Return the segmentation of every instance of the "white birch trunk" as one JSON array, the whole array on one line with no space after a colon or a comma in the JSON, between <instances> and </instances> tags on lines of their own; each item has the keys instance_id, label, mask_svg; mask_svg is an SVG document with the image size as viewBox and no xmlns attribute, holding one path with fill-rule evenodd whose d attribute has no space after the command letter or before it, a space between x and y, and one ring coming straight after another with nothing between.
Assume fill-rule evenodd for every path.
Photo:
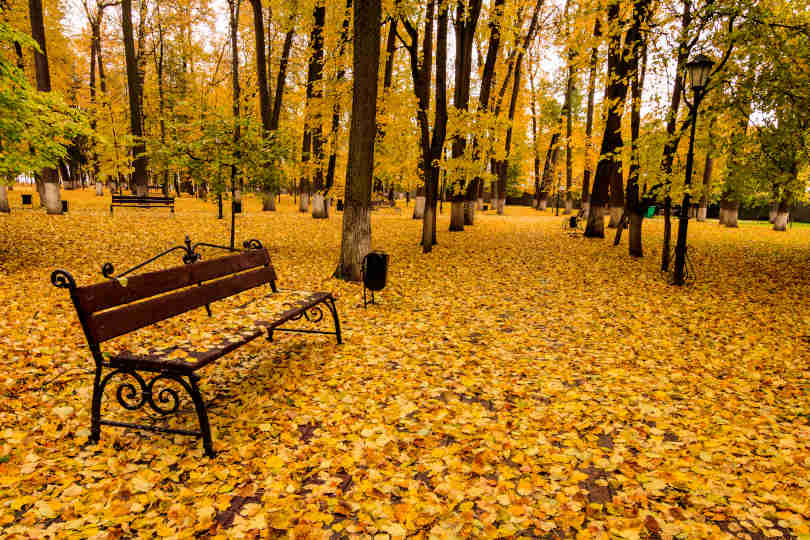
<instances>
[{"instance_id":1,"label":"white birch trunk","mask_svg":"<svg viewBox=\"0 0 810 540\"><path fill-rule=\"evenodd\" d=\"M425 208L426 198L423 196L417 196L415 199L414 210L413 215L413 219L423 219Z\"/></svg>"},{"instance_id":2,"label":"white birch trunk","mask_svg":"<svg viewBox=\"0 0 810 540\"><path fill-rule=\"evenodd\" d=\"M789 217L789 212L777 212L773 224L773 230L778 231L786 231Z\"/></svg>"},{"instance_id":3,"label":"white birch trunk","mask_svg":"<svg viewBox=\"0 0 810 540\"><path fill-rule=\"evenodd\" d=\"M47 212L47 214L55 215L62 214L62 209L59 186L57 183L43 183L44 202L43 202Z\"/></svg>"},{"instance_id":4,"label":"white birch trunk","mask_svg":"<svg viewBox=\"0 0 810 540\"><path fill-rule=\"evenodd\" d=\"M326 208L326 201L323 195L319 193L315 193L312 197L312 217L316 219L326 219L328 215Z\"/></svg>"}]
</instances>

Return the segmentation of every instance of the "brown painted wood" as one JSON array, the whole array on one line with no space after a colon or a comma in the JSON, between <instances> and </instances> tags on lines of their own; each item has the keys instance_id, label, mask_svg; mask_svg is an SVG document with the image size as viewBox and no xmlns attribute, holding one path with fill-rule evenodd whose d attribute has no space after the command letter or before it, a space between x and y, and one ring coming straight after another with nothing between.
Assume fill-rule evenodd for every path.
<instances>
[{"instance_id":1,"label":"brown painted wood","mask_svg":"<svg viewBox=\"0 0 810 540\"><path fill-rule=\"evenodd\" d=\"M92 315L89 320L89 331L99 343L133 331L213 302L268 283L276 276L271 267L262 267L240 274L231 276L195 287L190 288Z\"/></svg>"},{"instance_id":2,"label":"brown painted wood","mask_svg":"<svg viewBox=\"0 0 810 540\"><path fill-rule=\"evenodd\" d=\"M107 309L147 298L253 268L270 264L270 259L266 249L244 251L240 253L158 271L150 272L133 276L127 280L125 287L120 281L112 280L78 288L76 292L82 311L87 314L95 313ZM270 280L275 281L276 277L273 268L268 266Z\"/></svg>"}]
</instances>

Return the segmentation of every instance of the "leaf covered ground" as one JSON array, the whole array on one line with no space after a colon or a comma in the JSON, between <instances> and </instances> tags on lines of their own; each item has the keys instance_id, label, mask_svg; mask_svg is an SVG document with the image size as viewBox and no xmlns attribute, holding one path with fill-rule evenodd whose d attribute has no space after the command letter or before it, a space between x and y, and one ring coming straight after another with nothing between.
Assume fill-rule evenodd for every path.
<instances>
[{"instance_id":1,"label":"leaf covered ground","mask_svg":"<svg viewBox=\"0 0 810 540\"><path fill-rule=\"evenodd\" d=\"M163 210L106 210L109 199L69 191L70 214L48 218L42 211L18 210L0 219L0 536L14 538L264 537L609 538L808 538L810 529L810 230L797 227L783 234L746 222L737 230L721 229L716 222L689 225L698 282L683 290L668 286L658 271L662 220L645 221L647 258L634 260L607 242L568 237L560 228L561 217L508 206L505 216L483 215L463 233L447 233L448 207L440 219L439 245L427 256L418 249L420 225L405 211L380 210L373 217L373 246L392 255L388 289L364 312L360 286L330 279L339 251L340 217L315 221L284 201L278 213L262 213L252 197L237 222L239 240L256 236L269 248L283 288L335 291L344 328L344 346L324 337L285 335L270 343L258 339L202 371L202 393L208 400L217 456L209 461L196 440L104 428L100 445L87 445L92 363L67 293L50 286L49 275L55 267L70 270L80 285L100 281L100 265L108 260L121 270L184 239L227 243L227 220L217 221L213 205L182 198L173 217ZM199 330L178 324L165 332L168 341ZM196 427L189 403L178 421ZM108 405L104 414L121 415L120 408Z\"/></svg>"}]
</instances>

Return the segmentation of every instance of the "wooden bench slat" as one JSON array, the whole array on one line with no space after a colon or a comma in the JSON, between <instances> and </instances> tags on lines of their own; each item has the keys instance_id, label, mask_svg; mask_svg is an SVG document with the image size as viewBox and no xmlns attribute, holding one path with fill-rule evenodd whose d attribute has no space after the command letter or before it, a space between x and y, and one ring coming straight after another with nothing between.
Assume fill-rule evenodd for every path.
<instances>
[{"instance_id":1,"label":"wooden bench slat","mask_svg":"<svg viewBox=\"0 0 810 540\"><path fill-rule=\"evenodd\" d=\"M117 279L77 288L76 293L82 310L89 314L133 302L235 273L270 264L269 254L266 249L257 249L177 267L135 275L127 280L125 287ZM276 279L272 266L268 266L272 281Z\"/></svg>"},{"instance_id":2,"label":"wooden bench slat","mask_svg":"<svg viewBox=\"0 0 810 540\"><path fill-rule=\"evenodd\" d=\"M253 288L269 283L274 277L274 271L269 267L263 267L235 275L177 292L94 314L88 322L90 332L98 342L103 342L177 315Z\"/></svg>"}]
</instances>

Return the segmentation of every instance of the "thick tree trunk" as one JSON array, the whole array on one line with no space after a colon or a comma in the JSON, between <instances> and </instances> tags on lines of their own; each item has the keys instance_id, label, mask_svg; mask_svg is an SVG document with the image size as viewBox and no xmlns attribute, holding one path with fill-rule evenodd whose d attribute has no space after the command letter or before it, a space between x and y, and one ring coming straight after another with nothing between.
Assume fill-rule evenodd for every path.
<instances>
[{"instance_id":1,"label":"thick tree trunk","mask_svg":"<svg viewBox=\"0 0 810 540\"><path fill-rule=\"evenodd\" d=\"M622 45L622 34L614 29L610 34L608 53L608 80L606 84L605 99L608 104L607 113L599 160L590 199L592 206L585 232L586 237L604 238L604 229L601 212L595 212L593 206L601 206L607 202L610 193L611 213L612 223L614 215L613 208L620 208L620 216L624 206L624 198L620 155L623 144L621 129L621 121L628 90L628 77L632 66L631 58L634 41L627 38ZM608 9L608 19L612 21L618 20L620 11L619 0L611 0ZM650 0L637 0L635 10L639 9L639 5Z\"/></svg>"},{"instance_id":2,"label":"thick tree trunk","mask_svg":"<svg viewBox=\"0 0 810 540\"><path fill-rule=\"evenodd\" d=\"M463 201L454 200L451 204L451 217L449 231L464 231L464 226L465 202Z\"/></svg>"},{"instance_id":3,"label":"thick tree trunk","mask_svg":"<svg viewBox=\"0 0 810 540\"><path fill-rule=\"evenodd\" d=\"M733 228L738 228L738 222L739 202L730 202L727 207L726 212L724 223L726 227Z\"/></svg>"},{"instance_id":4,"label":"thick tree trunk","mask_svg":"<svg viewBox=\"0 0 810 540\"><path fill-rule=\"evenodd\" d=\"M32 36L39 46L40 51L34 51L35 70L38 92L51 92L51 84L43 18L42 0L29 0L29 16L32 32ZM48 167L39 172L38 190L40 190L41 202L45 207L48 214L62 214L62 209L59 191L58 174L54 168Z\"/></svg>"},{"instance_id":5,"label":"thick tree trunk","mask_svg":"<svg viewBox=\"0 0 810 540\"><path fill-rule=\"evenodd\" d=\"M103 183L99 180L97 180L95 184L95 192L96 196L103 196Z\"/></svg>"},{"instance_id":6,"label":"thick tree trunk","mask_svg":"<svg viewBox=\"0 0 810 540\"><path fill-rule=\"evenodd\" d=\"M302 191L299 195L299 211L302 213L309 213L309 194Z\"/></svg>"},{"instance_id":7,"label":"thick tree trunk","mask_svg":"<svg viewBox=\"0 0 810 540\"><path fill-rule=\"evenodd\" d=\"M132 0L121 0L122 23L130 112L130 130L135 141L132 148L133 166L133 183L139 196L148 195L148 160L145 154L146 148L143 136L143 113L141 109L142 101L142 86L139 72L138 59L135 51L132 20Z\"/></svg>"},{"instance_id":8,"label":"thick tree trunk","mask_svg":"<svg viewBox=\"0 0 810 540\"><path fill-rule=\"evenodd\" d=\"M475 215L477 203L476 199L471 201L466 201L464 204L464 221L465 225L474 225Z\"/></svg>"},{"instance_id":9,"label":"thick tree trunk","mask_svg":"<svg viewBox=\"0 0 810 540\"><path fill-rule=\"evenodd\" d=\"M10 213L10 208L8 200L7 187L5 184L0 183L0 213Z\"/></svg>"},{"instance_id":10,"label":"thick tree trunk","mask_svg":"<svg viewBox=\"0 0 810 540\"><path fill-rule=\"evenodd\" d=\"M778 201L774 201L773 203L772 201L769 211L769 223L773 224L775 222L778 211L779 203Z\"/></svg>"},{"instance_id":11,"label":"thick tree trunk","mask_svg":"<svg viewBox=\"0 0 810 540\"><path fill-rule=\"evenodd\" d=\"M464 2L459 1L456 5L456 16L454 20L456 49L455 64L454 107L460 114L467 113L469 106L471 79L473 43L482 4L482 0L472 0L467 7ZM475 209L467 203L474 199L475 180L469 180L465 177L455 179L452 189L453 193L451 213L450 231L463 231L465 224L472 224L473 218L467 219L467 216L472 216ZM453 138L452 151L452 158L459 159L463 157L466 150L467 139L462 134Z\"/></svg>"},{"instance_id":12,"label":"thick tree trunk","mask_svg":"<svg viewBox=\"0 0 810 540\"><path fill-rule=\"evenodd\" d=\"M270 191L266 191L262 193L263 206L262 211L276 211L276 197L274 193Z\"/></svg>"},{"instance_id":13,"label":"thick tree trunk","mask_svg":"<svg viewBox=\"0 0 810 540\"><path fill-rule=\"evenodd\" d=\"M326 10L325 5L316 4L313 10L313 25L310 37L310 54L308 64L306 95L306 111L307 118L305 127L304 146L302 153L302 163L314 162L313 171L311 178L313 192L320 192L324 190L323 160L323 137L320 118L319 107L323 94L321 83L323 76L324 54L324 44L323 31L325 23Z\"/></svg>"}]
</instances>

